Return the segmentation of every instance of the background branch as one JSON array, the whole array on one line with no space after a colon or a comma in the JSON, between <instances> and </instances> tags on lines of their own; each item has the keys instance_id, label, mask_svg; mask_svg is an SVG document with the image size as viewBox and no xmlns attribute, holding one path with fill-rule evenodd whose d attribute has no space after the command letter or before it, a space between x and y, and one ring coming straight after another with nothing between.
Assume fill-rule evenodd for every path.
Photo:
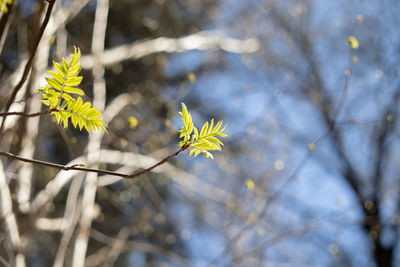
<instances>
[{"instance_id":1,"label":"background branch","mask_svg":"<svg viewBox=\"0 0 400 267\"><path fill-rule=\"evenodd\" d=\"M6 232L11 242L12 248L15 255L15 259L8 259L15 263L16 267L25 267L25 258L23 253L21 250L22 247L20 235L15 215L13 211L11 194L4 173L3 165L0 160L0 186L1 220L4 219L6 227Z\"/></svg>"},{"instance_id":2,"label":"background branch","mask_svg":"<svg viewBox=\"0 0 400 267\"><path fill-rule=\"evenodd\" d=\"M244 39L244 40L227 37L216 31L202 31L185 37L175 38L161 37L150 40L139 41L105 50L101 56L101 63L106 66L118 63L127 60L137 59L156 53L160 53L164 52L169 53L181 52L193 50L217 50L219 49L227 52L240 54L253 53L257 52L261 48L258 39L254 38ZM81 67L87 69L91 69L94 65L94 55L85 55L81 57Z\"/></svg>"},{"instance_id":3,"label":"background branch","mask_svg":"<svg viewBox=\"0 0 400 267\"><path fill-rule=\"evenodd\" d=\"M55 3L55 0L49 0L47 9L44 20L41 26L38 34L33 44L33 48L30 54L29 58L26 64L21 78L19 82L13 89L9 97L3 110L4 113L7 113L17 94L25 82L31 69L33 62L33 60L35 56L40 42L43 36L45 30L50 19L50 16ZM2 121L0 128L0 138L2 135L6 119L5 117Z\"/></svg>"}]
</instances>

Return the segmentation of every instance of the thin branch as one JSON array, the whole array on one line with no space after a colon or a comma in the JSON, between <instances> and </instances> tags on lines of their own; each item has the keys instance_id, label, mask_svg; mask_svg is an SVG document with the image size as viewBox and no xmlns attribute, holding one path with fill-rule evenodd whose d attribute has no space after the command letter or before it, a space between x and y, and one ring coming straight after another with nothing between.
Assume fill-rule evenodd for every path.
<instances>
[{"instance_id":1,"label":"thin branch","mask_svg":"<svg viewBox=\"0 0 400 267\"><path fill-rule=\"evenodd\" d=\"M156 255L162 255L168 258L173 262L177 262L182 263L182 266L190 266L190 262L185 258L173 252L158 246L148 243L137 241L132 241L128 240L124 243L129 252L131 250L140 251ZM90 236L95 240L99 242L103 243L107 245L111 244L117 241L116 238L108 236L92 228L90 232Z\"/></svg>"},{"instance_id":2,"label":"thin branch","mask_svg":"<svg viewBox=\"0 0 400 267\"><path fill-rule=\"evenodd\" d=\"M16 6L17 2L17 0L15 0L10 3L6 3L8 10L8 12L2 14L0 21L0 54L1 54L5 41L7 34L7 33L9 29L10 23L14 14L14 7Z\"/></svg>"},{"instance_id":3,"label":"thin branch","mask_svg":"<svg viewBox=\"0 0 400 267\"><path fill-rule=\"evenodd\" d=\"M12 199L10 189L7 183L2 164L0 160L0 211L1 211L0 215L2 220L4 219L5 226L6 228L6 232L11 243L13 252L15 253L15 266L20 267L25 267L25 258L23 254L20 250L21 248L21 239L15 214L14 215L13 208Z\"/></svg>"},{"instance_id":4,"label":"thin branch","mask_svg":"<svg viewBox=\"0 0 400 267\"><path fill-rule=\"evenodd\" d=\"M314 223L309 224L311 225L305 225L300 227L296 229L287 229L283 231L280 232L274 236L265 240L261 243L255 246L249 250L244 252L243 252L237 256L233 257L232 262L238 263L241 259L249 255L252 255L259 252L264 249L268 245L279 242L285 238L291 238L317 231L321 226Z\"/></svg>"},{"instance_id":5,"label":"thin branch","mask_svg":"<svg viewBox=\"0 0 400 267\"><path fill-rule=\"evenodd\" d=\"M296 167L292 172L275 191L268 195L264 201L261 208L255 218L256 218L254 223L245 225L241 230L228 240L227 244L223 250L209 264L215 264L228 254L233 245L239 241L244 235L250 231L262 220L269 210L270 204L280 197L303 169L305 167L316 151L316 148L330 136L335 133L338 116L343 107L348 92L349 80L351 75L350 71L350 75L346 75L340 98L335 110L333 112L333 116L331 119L325 112L324 114L326 118L328 118L328 130L312 143L316 147L313 149L308 149ZM354 180L348 180L353 189L357 192L356 184ZM349 64L351 72L352 71L354 63L350 58Z\"/></svg>"},{"instance_id":6,"label":"thin branch","mask_svg":"<svg viewBox=\"0 0 400 267\"><path fill-rule=\"evenodd\" d=\"M65 219L63 218L38 218L35 222L35 226L37 230L44 231L50 231L59 232L63 232L65 227Z\"/></svg>"},{"instance_id":7,"label":"thin branch","mask_svg":"<svg viewBox=\"0 0 400 267\"><path fill-rule=\"evenodd\" d=\"M97 0L93 27L92 46L91 50L94 56L95 64L92 69L93 79L93 107L97 108L102 113L104 112L106 97L106 84L104 78L104 66L100 64L101 58L101 54L104 50L105 37L106 33L109 8L109 0ZM89 234L93 218L93 212L95 204L95 199L97 188L98 173L89 173L86 175L83 195L81 215L79 223L78 233L75 241L72 259L72 266L83 267L85 264L86 255L89 241ZM101 141L104 133L99 132L89 136L88 149L88 164L93 167L98 168L99 160L99 154L95 152L101 148Z\"/></svg>"},{"instance_id":8,"label":"thin branch","mask_svg":"<svg viewBox=\"0 0 400 267\"><path fill-rule=\"evenodd\" d=\"M163 164L170 160L172 158L176 156L180 153L188 148L188 147L184 145L179 150L172 154L168 156L159 162L148 168L141 171L139 171L133 174L126 178L130 179L135 177L146 173Z\"/></svg>"},{"instance_id":9,"label":"thin branch","mask_svg":"<svg viewBox=\"0 0 400 267\"><path fill-rule=\"evenodd\" d=\"M34 117L42 115L50 114L52 112L57 110L55 109L50 109L45 111L33 113L17 112L2 112L0 113L0 117L14 116L14 115L18 116L29 117Z\"/></svg>"},{"instance_id":10,"label":"thin branch","mask_svg":"<svg viewBox=\"0 0 400 267\"><path fill-rule=\"evenodd\" d=\"M0 151L0 156L3 156L21 161L30 163L49 167L64 170L66 171L73 170L89 172L101 174L105 174L122 177L126 179L133 179L148 172L161 165L165 163L186 149L186 147L181 147L179 150L163 159L150 167L140 171L131 174L127 174L116 172L106 170L91 168L87 168L76 164L69 166L33 159L25 158L8 152L4 152Z\"/></svg>"},{"instance_id":11,"label":"thin branch","mask_svg":"<svg viewBox=\"0 0 400 267\"><path fill-rule=\"evenodd\" d=\"M105 263L104 262L103 267L110 266L115 266L115 262L118 258L122 251L125 245L126 241L130 234L130 231L128 227L125 227L120 230L116 239L112 246L110 251L107 256Z\"/></svg>"},{"instance_id":12,"label":"thin branch","mask_svg":"<svg viewBox=\"0 0 400 267\"><path fill-rule=\"evenodd\" d=\"M196 177L177 168L168 163L166 163L152 171L159 173L162 173L187 190L182 190L185 192L189 191L196 194L200 194L205 196L211 200L224 205L228 200L237 199L235 195L204 182ZM154 165L158 160L150 156L140 155L135 153L103 149L99 151L100 154L99 163L120 165L124 166L115 172L129 172L130 168L143 169L150 165ZM31 214L35 214L39 211L56 196L65 185L75 176L74 172L64 172L60 171L36 196L32 202L31 209ZM104 186L108 183L110 183L110 178L113 177L117 178L119 176L103 175L98 182L98 186ZM84 159L84 155L71 161L70 165L78 163ZM239 210L244 210L245 206L241 204L238 207Z\"/></svg>"},{"instance_id":13,"label":"thin branch","mask_svg":"<svg viewBox=\"0 0 400 267\"><path fill-rule=\"evenodd\" d=\"M12 265L6 261L3 257L0 256L0 263L4 265L2 266L8 267L12 267Z\"/></svg>"},{"instance_id":14,"label":"thin branch","mask_svg":"<svg viewBox=\"0 0 400 267\"><path fill-rule=\"evenodd\" d=\"M82 175L77 178L79 179L74 179L71 184L68 194L66 205L64 212L64 221L65 227L63 231L62 236L60 240L59 245L55 258L53 266L56 267L60 267L64 266L65 256L69 247L70 242L74 232L78 223L82 208L82 199L79 198L79 192L84 179L84 175Z\"/></svg>"},{"instance_id":15,"label":"thin branch","mask_svg":"<svg viewBox=\"0 0 400 267\"><path fill-rule=\"evenodd\" d=\"M227 37L216 31L202 31L190 35L178 38L159 37L154 39L137 41L130 44L123 45L113 48L104 51L101 56L101 63L106 66L111 65L126 60L133 60L157 53L169 53L182 52L192 50L222 50L227 52L241 54L254 53L260 50L260 42L255 38L244 39L244 40ZM81 57L81 67L85 69L91 69L95 64L94 55L86 55Z\"/></svg>"},{"instance_id":16,"label":"thin branch","mask_svg":"<svg viewBox=\"0 0 400 267\"><path fill-rule=\"evenodd\" d=\"M34 43L32 53L31 51L30 56L25 66L23 74L19 82L14 88L11 93L6 103L6 105L4 109L4 113L8 112L18 92L22 87L26 80L30 72L36 52L38 48L40 41L42 38L45 30L50 19L50 16L56 0L48 0L48 7L45 16L44 20L41 26L37 37ZM0 128L0 136L2 136L2 134L5 124L6 117L5 117L2 122Z\"/></svg>"},{"instance_id":17,"label":"thin branch","mask_svg":"<svg viewBox=\"0 0 400 267\"><path fill-rule=\"evenodd\" d=\"M20 151L14 151L14 153L22 157L29 158L33 158L37 147L37 139L40 127L40 116L29 118L29 124L24 116L20 122L18 127L22 127L20 133L18 134L20 141ZM33 175L33 166L30 164L24 164L20 167L18 167L17 174L18 178L16 192L19 212L26 214L30 211L30 201L33 189L32 182L34 178ZM37 49L35 58L29 76L29 80L21 91L25 91L25 98L32 94L33 89L40 87L39 81L48 68L48 61L51 43L42 41ZM37 113L42 111L42 99L41 94L35 94L25 103L24 112L27 113ZM50 19L42 38L46 40L50 38L49 31L54 25L54 20ZM38 17L36 24L39 26L35 27L34 36L36 36L40 29L40 20ZM10 121L16 117L6 118L8 120L5 125L5 129L11 129ZM21 111L19 110L13 110L14 105L14 101L9 111ZM44 17L44 13L40 11L41 17ZM43 4L43 10L47 4ZM56 110L55 110L49 114L53 114ZM53 108L45 108L44 110Z\"/></svg>"},{"instance_id":18,"label":"thin branch","mask_svg":"<svg viewBox=\"0 0 400 267\"><path fill-rule=\"evenodd\" d=\"M57 18L57 19L54 26L51 30L51 35L58 31L59 28L60 30L60 27L64 27L69 22L76 17L76 16L86 5L90 0L73 0L68 7L58 9L53 17Z\"/></svg>"}]
</instances>

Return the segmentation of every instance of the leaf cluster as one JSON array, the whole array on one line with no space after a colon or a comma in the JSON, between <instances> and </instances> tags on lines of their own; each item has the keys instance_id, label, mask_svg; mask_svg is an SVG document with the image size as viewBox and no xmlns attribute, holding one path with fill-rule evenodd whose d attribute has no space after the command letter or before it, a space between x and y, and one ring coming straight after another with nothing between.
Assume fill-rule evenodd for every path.
<instances>
[{"instance_id":1,"label":"leaf cluster","mask_svg":"<svg viewBox=\"0 0 400 267\"><path fill-rule=\"evenodd\" d=\"M180 138L184 139L180 141L179 145L190 149L190 156L194 154L194 158L201 153L207 158L212 158L213 160L213 155L209 152L214 150L221 151L223 144L217 137L224 137L228 136L224 132L226 125L222 128L223 121L219 121L214 127L214 119L211 119L210 123L206 121L199 132L197 128L193 125L192 116L188 111L184 103L182 103L182 112L178 112L181 116L182 122L182 126L180 130Z\"/></svg>"},{"instance_id":2,"label":"leaf cluster","mask_svg":"<svg viewBox=\"0 0 400 267\"><path fill-rule=\"evenodd\" d=\"M100 119L101 115L102 115L97 108L91 107L91 102L84 102L80 96L84 96L84 92L78 87L82 80L82 76L78 76L81 69L79 62L79 59L81 54L79 49L75 47L74 51L69 62L64 57L60 63L56 62L53 62L55 70L46 72L52 76L50 77L46 77L47 85L37 90L42 94L42 103L50 108L51 114L55 116L57 120L57 123L63 123L64 128L68 127L69 118L70 119L74 127L81 130L84 128L90 133L91 129L98 130L102 129L106 131L106 125L104 121ZM80 95L75 99L73 95Z\"/></svg>"}]
</instances>

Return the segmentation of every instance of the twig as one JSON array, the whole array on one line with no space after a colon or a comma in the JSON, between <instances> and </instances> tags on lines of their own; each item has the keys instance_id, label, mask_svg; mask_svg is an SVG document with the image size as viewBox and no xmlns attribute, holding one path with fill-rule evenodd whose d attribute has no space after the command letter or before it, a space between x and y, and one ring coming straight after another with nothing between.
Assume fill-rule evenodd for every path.
<instances>
[{"instance_id":1,"label":"twig","mask_svg":"<svg viewBox=\"0 0 400 267\"><path fill-rule=\"evenodd\" d=\"M265 248L267 245L275 243L286 238L294 237L317 231L317 230L322 226L311 223L313 224L302 226L296 229L288 229L279 233L272 237L257 245L250 250L246 251L232 259L232 262L236 262L248 255L254 254Z\"/></svg>"},{"instance_id":2,"label":"twig","mask_svg":"<svg viewBox=\"0 0 400 267\"><path fill-rule=\"evenodd\" d=\"M47 9L44 20L41 26L37 37L34 43L32 53L31 51L30 56L25 66L23 74L19 82L14 88L11 93L6 103L6 105L4 109L4 113L8 112L19 90L21 89L27 78L31 69L35 55L39 45L40 41L42 38L45 30L49 21L50 17L54 4L56 0L49 0L48 8ZM2 121L0 128L0 138L2 135L5 124L6 116Z\"/></svg>"},{"instance_id":3,"label":"twig","mask_svg":"<svg viewBox=\"0 0 400 267\"><path fill-rule=\"evenodd\" d=\"M0 21L0 54L1 54L5 41L7 34L7 33L9 29L10 23L14 14L14 8L16 4L17 0L16 0L9 3L4 3L7 5L8 11L8 12L2 14Z\"/></svg>"},{"instance_id":4,"label":"twig","mask_svg":"<svg viewBox=\"0 0 400 267\"><path fill-rule=\"evenodd\" d=\"M286 189L294 180L306 165L316 151L315 149L308 149L296 167L293 171L276 190L266 197L258 214L254 223L245 225L241 230L228 240L228 243L223 250L209 264L215 264L219 262L224 255L225 257L234 244L246 233L253 229L258 222L262 220L267 213L269 209L269 205L281 196ZM339 114L343 107L348 91L349 81L350 75L346 75L340 98L332 117L328 124L328 130L318 138L312 143L317 147L329 137L336 128L337 119ZM353 69L354 63L350 58L349 64L350 66L350 74Z\"/></svg>"},{"instance_id":5,"label":"twig","mask_svg":"<svg viewBox=\"0 0 400 267\"><path fill-rule=\"evenodd\" d=\"M2 112L0 113L0 117L4 117L16 115L18 116L29 117L34 117L42 115L48 114L54 111L58 111L55 109L50 109L45 111L33 113L17 112Z\"/></svg>"},{"instance_id":6,"label":"twig","mask_svg":"<svg viewBox=\"0 0 400 267\"><path fill-rule=\"evenodd\" d=\"M158 246L148 243L138 241L134 241L127 240L125 243L125 248L129 249L128 251L132 250L139 251L156 255L161 255L166 257L173 262L177 262L182 263L182 266L190 266L189 260L173 252ZM90 236L95 240L104 244L108 245L117 241L116 238L108 236L92 228L90 232Z\"/></svg>"},{"instance_id":7,"label":"twig","mask_svg":"<svg viewBox=\"0 0 400 267\"><path fill-rule=\"evenodd\" d=\"M204 182L193 175L185 172L167 163L165 163L159 168L154 169L153 172L162 173L181 186L185 188L184 192L189 191L196 194L200 194L205 196L211 200L224 205L229 199L236 199L235 195ZM97 153L100 153L99 163L116 165L120 165L124 166L115 172L130 172L129 169L143 169L154 164L159 161L150 156L141 155L130 152L125 152L113 150L102 149ZM73 172L66 172L60 171L34 198L31 205L31 214L35 214L39 211L57 195L60 191L76 174ZM117 178L119 176L103 175L98 182L98 186L104 186L110 182L110 177L114 177ZM70 165L78 163L84 159L83 155L71 161ZM245 206L239 202L238 210L244 210Z\"/></svg>"},{"instance_id":8,"label":"twig","mask_svg":"<svg viewBox=\"0 0 400 267\"><path fill-rule=\"evenodd\" d=\"M21 161L39 165L41 165L53 168L60 169L67 171L72 170L91 172L101 174L105 174L122 177L126 179L132 179L144 174L165 163L186 149L185 147L181 147L179 150L163 159L150 167L140 171L138 171L132 174L127 174L116 172L106 170L91 168L87 168L82 166L78 166L78 164L76 164L69 166L34 159L24 158L14 154L8 152L4 152L0 151L0 156L3 156Z\"/></svg>"}]
</instances>

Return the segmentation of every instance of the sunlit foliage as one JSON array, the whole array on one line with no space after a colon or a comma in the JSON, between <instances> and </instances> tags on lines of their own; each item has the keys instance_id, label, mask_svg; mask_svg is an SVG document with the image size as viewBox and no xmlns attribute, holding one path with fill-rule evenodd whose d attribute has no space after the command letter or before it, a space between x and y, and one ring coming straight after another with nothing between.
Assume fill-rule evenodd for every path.
<instances>
[{"instance_id":1,"label":"sunlit foliage","mask_svg":"<svg viewBox=\"0 0 400 267\"><path fill-rule=\"evenodd\" d=\"M76 87L82 82L82 76L78 76L81 69L79 62L79 59L81 54L79 49L75 47L74 53L72 55L69 63L64 57L61 63L53 62L56 71L47 71L53 77L46 77L47 85L37 90L42 94L42 103L49 107L53 116L54 114L57 119L57 123L63 123L64 128L68 127L69 118L76 129L78 126L81 131L84 127L90 134L91 129L98 130L102 129L106 131L106 125L104 121L99 118L102 115L97 108L91 107L91 102L84 102L81 97L74 98L71 94L84 96L84 92L79 88Z\"/></svg>"},{"instance_id":2,"label":"sunlit foliage","mask_svg":"<svg viewBox=\"0 0 400 267\"><path fill-rule=\"evenodd\" d=\"M179 113L182 119L182 126L180 130L180 135L179 137L184 139L178 144L181 146L187 146L190 150L189 154L195 157L201 153L207 158L212 158L213 160L213 155L208 151L218 150L219 152L222 148L223 144L217 137L224 137L228 136L224 132L226 125L222 128L223 121L219 121L214 127L214 119L211 119L210 123L206 121L199 132L197 128L193 125L192 116L188 111L184 103L182 103L182 112Z\"/></svg>"}]
</instances>

